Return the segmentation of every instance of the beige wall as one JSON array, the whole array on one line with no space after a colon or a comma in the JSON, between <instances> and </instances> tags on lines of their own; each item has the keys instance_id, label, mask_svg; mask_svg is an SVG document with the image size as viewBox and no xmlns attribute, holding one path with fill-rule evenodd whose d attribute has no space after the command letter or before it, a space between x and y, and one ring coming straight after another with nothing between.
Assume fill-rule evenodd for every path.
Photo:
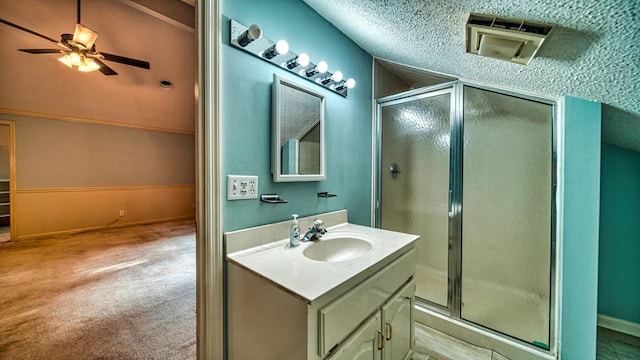
<instances>
[{"instance_id":1,"label":"beige wall","mask_svg":"<svg viewBox=\"0 0 640 360\"><path fill-rule=\"evenodd\" d=\"M34 237L51 234L71 233L81 231L169 220L194 218L195 185L165 186L113 187L17 190L15 195L14 226L18 239ZM125 217L119 218L119 210L125 210Z\"/></svg>"},{"instance_id":2,"label":"beige wall","mask_svg":"<svg viewBox=\"0 0 640 360\"><path fill-rule=\"evenodd\" d=\"M174 219L193 218L195 197L195 158L194 135L62 120L40 117L0 114L0 119L16 121L16 189L13 218L16 239L124 225ZM125 211L125 217L119 217L120 209Z\"/></svg>"},{"instance_id":3,"label":"beige wall","mask_svg":"<svg viewBox=\"0 0 640 360\"><path fill-rule=\"evenodd\" d=\"M171 133L55 120L32 118L19 118L16 122L16 173L17 189L152 185L194 184L195 147L193 135Z\"/></svg>"}]
</instances>

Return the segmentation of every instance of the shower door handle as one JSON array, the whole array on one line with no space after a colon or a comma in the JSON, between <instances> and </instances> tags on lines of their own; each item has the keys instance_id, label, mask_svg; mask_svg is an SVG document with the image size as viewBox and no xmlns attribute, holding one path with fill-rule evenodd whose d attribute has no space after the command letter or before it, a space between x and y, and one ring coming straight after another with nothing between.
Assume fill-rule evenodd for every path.
<instances>
[{"instance_id":1,"label":"shower door handle","mask_svg":"<svg viewBox=\"0 0 640 360\"><path fill-rule=\"evenodd\" d=\"M390 168L390 172L393 179L395 180L400 172L398 164L394 162L394 163L391 164Z\"/></svg>"}]
</instances>

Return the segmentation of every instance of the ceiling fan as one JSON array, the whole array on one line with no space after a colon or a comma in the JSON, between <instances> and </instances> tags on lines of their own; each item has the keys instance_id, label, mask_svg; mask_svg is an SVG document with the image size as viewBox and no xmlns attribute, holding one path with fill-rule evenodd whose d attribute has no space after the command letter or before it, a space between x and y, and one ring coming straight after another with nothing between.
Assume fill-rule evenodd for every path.
<instances>
[{"instance_id":1,"label":"ceiling fan","mask_svg":"<svg viewBox=\"0 0 640 360\"><path fill-rule=\"evenodd\" d=\"M96 52L95 42L99 34L87 27L81 24L81 0L77 0L77 21L73 34L61 34L61 39L59 41L3 19L0 18L0 22L33 35L43 38L57 45L59 48L49 49L17 49L20 51L32 54L43 54L60 53L64 55L58 60L71 68L77 68L77 70L85 72L90 72L98 70L103 74L108 76L117 74L118 73L101 61L104 60L110 61L146 69L150 69L150 64L149 62L103 52Z\"/></svg>"}]
</instances>

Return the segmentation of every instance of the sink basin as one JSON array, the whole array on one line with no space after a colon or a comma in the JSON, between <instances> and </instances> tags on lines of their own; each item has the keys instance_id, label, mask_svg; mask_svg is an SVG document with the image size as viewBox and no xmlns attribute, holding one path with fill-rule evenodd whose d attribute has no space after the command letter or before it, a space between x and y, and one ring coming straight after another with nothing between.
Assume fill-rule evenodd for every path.
<instances>
[{"instance_id":1,"label":"sink basin","mask_svg":"<svg viewBox=\"0 0 640 360\"><path fill-rule=\"evenodd\" d=\"M338 262L351 260L362 256L368 253L373 249L375 240L359 235L335 235L331 237L327 236L322 238L308 247L303 251L303 255L308 258L313 260L327 262Z\"/></svg>"}]
</instances>

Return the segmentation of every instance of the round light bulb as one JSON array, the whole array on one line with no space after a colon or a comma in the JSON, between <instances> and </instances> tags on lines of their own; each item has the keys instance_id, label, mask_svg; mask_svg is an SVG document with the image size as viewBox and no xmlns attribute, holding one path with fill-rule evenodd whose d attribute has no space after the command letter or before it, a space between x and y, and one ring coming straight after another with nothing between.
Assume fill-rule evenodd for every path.
<instances>
[{"instance_id":1,"label":"round light bulb","mask_svg":"<svg viewBox=\"0 0 640 360\"><path fill-rule=\"evenodd\" d=\"M280 40L276 43L275 48L278 54L284 54L288 52L289 51L289 47L288 43L284 40Z\"/></svg>"},{"instance_id":2,"label":"round light bulb","mask_svg":"<svg viewBox=\"0 0 640 360\"><path fill-rule=\"evenodd\" d=\"M342 81L343 77L343 75L341 71L337 71L331 76L331 80L334 82L338 82Z\"/></svg>"},{"instance_id":3,"label":"round light bulb","mask_svg":"<svg viewBox=\"0 0 640 360\"><path fill-rule=\"evenodd\" d=\"M246 31L247 36L251 41L259 39L262 37L262 32L261 28L257 25L256 24L252 24Z\"/></svg>"},{"instance_id":4,"label":"round light bulb","mask_svg":"<svg viewBox=\"0 0 640 360\"><path fill-rule=\"evenodd\" d=\"M244 32L237 38L238 44L243 47L247 46L247 45L253 41L261 38L262 36L262 32L261 28L257 25L253 24Z\"/></svg>"},{"instance_id":5,"label":"round light bulb","mask_svg":"<svg viewBox=\"0 0 640 360\"><path fill-rule=\"evenodd\" d=\"M78 71L85 72L90 72L91 70L86 63L81 63L78 67Z\"/></svg>"},{"instance_id":6,"label":"round light bulb","mask_svg":"<svg viewBox=\"0 0 640 360\"><path fill-rule=\"evenodd\" d=\"M69 59L69 55L65 55L61 57L58 60L70 68L72 67L72 64Z\"/></svg>"},{"instance_id":7,"label":"round light bulb","mask_svg":"<svg viewBox=\"0 0 640 360\"><path fill-rule=\"evenodd\" d=\"M91 71L95 71L99 69L101 67L92 59L86 59L85 63L89 70Z\"/></svg>"},{"instance_id":8,"label":"round light bulb","mask_svg":"<svg viewBox=\"0 0 640 360\"><path fill-rule=\"evenodd\" d=\"M325 73L328 69L328 64L324 61L320 61L316 66L318 73Z\"/></svg>"},{"instance_id":9,"label":"round light bulb","mask_svg":"<svg viewBox=\"0 0 640 360\"><path fill-rule=\"evenodd\" d=\"M69 59L72 65L77 66L83 65L82 64L82 60L80 54L79 54L75 52L71 52L68 56L69 56Z\"/></svg>"},{"instance_id":10,"label":"round light bulb","mask_svg":"<svg viewBox=\"0 0 640 360\"><path fill-rule=\"evenodd\" d=\"M297 60L298 65L304 67L308 66L310 62L310 58L308 54L304 53L300 53L302 54L298 55Z\"/></svg>"},{"instance_id":11,"label":"round light bulb","mask_svg":"<svg viewBox=\"0 0 640 360\"><path fill-rule=\"evenodd\" d=\"M347 82L345 84L348 89L351 89L355 87L356 83L354 79L350 78L349 79L345 81Z\"/></svg>"}]
</instances>

